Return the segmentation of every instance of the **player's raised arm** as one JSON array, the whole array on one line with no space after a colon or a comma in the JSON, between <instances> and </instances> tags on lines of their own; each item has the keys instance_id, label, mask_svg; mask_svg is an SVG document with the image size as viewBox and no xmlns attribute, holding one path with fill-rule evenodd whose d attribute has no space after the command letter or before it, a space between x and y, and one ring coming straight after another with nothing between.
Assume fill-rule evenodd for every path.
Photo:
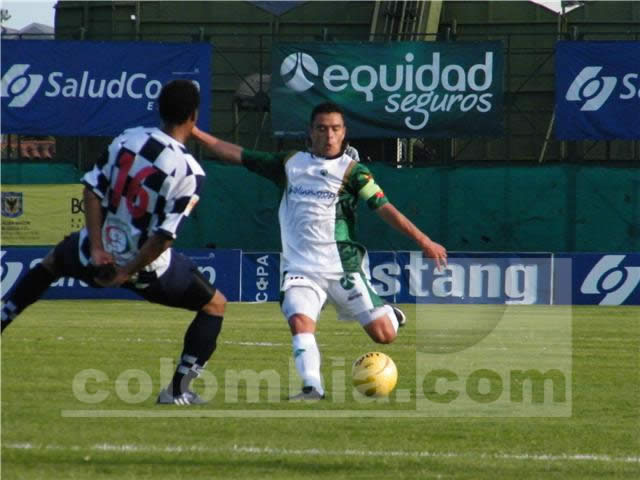
<instances>
[{"instance_id":1,"label":"player's raised arm","mask_svg":"<svg viewBox=\"0 0 640 480\"><path fill-rule=\"evenodd\" d=\"M192 136L201 144L215 155L225 162L236 164L242 164L242 152L243 148L241 146L224 141L205 132L194 126L192 132Z\"/></svg>"},{"instance_id":2,"label":"player's raised arm","mask_svg":"<svg viewBox=\"0 0 640 480\"><path fill-rule=\"evenodd\" d=\"M408 218L399 211L390 203L386 203L377 209L376 211L383 220L397 230L411 238L418 245L425 255L435 260L438 270L447 265L447 251L443 246L432 240L412 223Z\"/></svg>"}]
</instances>

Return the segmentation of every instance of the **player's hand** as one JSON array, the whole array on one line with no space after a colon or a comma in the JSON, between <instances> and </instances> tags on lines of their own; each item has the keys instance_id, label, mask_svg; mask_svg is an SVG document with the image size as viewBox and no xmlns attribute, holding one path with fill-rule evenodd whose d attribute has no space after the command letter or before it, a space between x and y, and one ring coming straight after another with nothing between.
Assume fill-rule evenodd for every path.
<instances>
[{"instance_id":1,"label":"player's hand","mask_svg":"<svg viewBox=\"0 0 640 480\"><path fill-rule=\"evenodd\" d=\"M91 264L96 267L99 267L103 265L114 264L115 261L112 255L103 249L95 247L91 249Z\"/></svg>"},{"instance_id":2,"label":"player's hand","mask_svg":"<svg viewBox=\"0 0 640 480\"><path fill-rule=\"evenodd\" d=\"M104 274L101 276L99 272L94 278L94 281L99 285L103 287L118 287L129 280L130 276L125 269L114 264L104 265L102 267L98 267L98 272L104 267ZM107 271L107 267L109 267Z\"/></svg>"},{"instance_id":3,"label":"player's hand","mask_svg":"<svg viewBox=\"0 0 640 480\"><path fill-rule=\"evenodd\" d=\"M91 273L95 282L103 286L114 278L116 274L116 268L113 256L101 248L95 247L91 249Z\"/></svg>"},{"instance_id":4,"label":"player's hand","mask_svg":"<svg viewBox=\"0 0 640 480\"><path fill-rule=\"evenodd\" d=\"M442 268L447 266L447 251L443 246L436 242L430 240L429 242L422 246L423 253L428 257L435 259L437 270L442 272Z\"/></svg>"}]
</instances>

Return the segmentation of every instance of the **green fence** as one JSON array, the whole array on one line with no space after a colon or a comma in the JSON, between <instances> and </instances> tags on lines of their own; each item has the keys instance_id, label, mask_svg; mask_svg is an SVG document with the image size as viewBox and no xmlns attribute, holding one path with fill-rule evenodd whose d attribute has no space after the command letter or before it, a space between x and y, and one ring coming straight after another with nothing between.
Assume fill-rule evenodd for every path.
<instances>
[{"instance_id":1,"label":"green fence","mask_svg":"<svg viewBox=\"0 0 640 480\"><path fill-rule=\"evenodd\" d=\"M471 251L640 251L640 169L612 168L572 165L527 167L438 167L415 169L400 169L381 164L369 164L371 169L390 200L422 229L450 250ZM280 250L277 212L281 193L274 185L240 167L225 166L208 160L204 165L207 175L201 202L184 225L178 245L185 247L199 247L214 244L219 248L239 248L247 250ZM2 183L75 183L83 174L68 164L17 164L3 164ZM358 236L372 250L414 249L414 244L390 228L375 214L361 206Z\"/></svg>"}]
</instances>

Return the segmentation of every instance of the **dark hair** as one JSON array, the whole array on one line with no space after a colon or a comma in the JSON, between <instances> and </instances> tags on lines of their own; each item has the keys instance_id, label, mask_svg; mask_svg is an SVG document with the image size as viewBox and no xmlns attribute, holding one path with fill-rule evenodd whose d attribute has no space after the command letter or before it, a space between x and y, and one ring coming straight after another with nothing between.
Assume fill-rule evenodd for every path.
<instances>
[{"instance_id":1,"label":"dark hair","mask_svg":"<svg viewBox=\"0 0 640 480\"><path fill-rule=\"evenodd\" d=\"M176 79L164 85L160 93L158 101L160 116L164 123L170 125L180 125L184 123L197 111L200 101L200 96L198 88L191 80L181 79Z\"/></svg>"},{"instance_id":2,"label":"dark hair","mask_svg":"<svg viewBox=\"0 0 640 480\"><path fill-rule=\"evenodd\" d=\"M329 113L339 113L342 117L344 122L344 112L342 108L338 105L332 102L326 102L318 105L313 109L311 114L310 121L311 126L315 119L318 114Z\"/></svg>"}]
</instances>

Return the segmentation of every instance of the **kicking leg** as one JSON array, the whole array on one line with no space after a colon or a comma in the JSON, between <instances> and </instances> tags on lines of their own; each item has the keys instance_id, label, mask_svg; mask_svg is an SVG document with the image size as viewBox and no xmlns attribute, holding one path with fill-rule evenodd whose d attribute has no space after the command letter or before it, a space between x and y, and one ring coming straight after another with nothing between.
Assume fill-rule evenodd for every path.
<instances>
[{"instance_id":1,"label":"kicking leg","mask_svg":"<svg viewBox=\"0 0 640 480\"><path fill-rule=\"evenodd\" d=\"M402 320L397 315L393 307L385 303L375 291L369 281L362 272L346 274L340 281L335 281L331 283L329 295L344 316L356 318L367 333L376 343L388 344L394 341L400 323L406 321L402 313Z\"/></svg>"},{"instance_id":2,"label":"kicking leg","mask_svg":"<svg viewBox=\"0 0 640 480\"><path fill-rule=\"evenodd\" d=\"M389 304L371 311L360 314L357 317L364 329L376 343L384 344L388 344L393 342L397 336L397 332L399 323L393 308Z\"/></svg>"}]
</instances>

